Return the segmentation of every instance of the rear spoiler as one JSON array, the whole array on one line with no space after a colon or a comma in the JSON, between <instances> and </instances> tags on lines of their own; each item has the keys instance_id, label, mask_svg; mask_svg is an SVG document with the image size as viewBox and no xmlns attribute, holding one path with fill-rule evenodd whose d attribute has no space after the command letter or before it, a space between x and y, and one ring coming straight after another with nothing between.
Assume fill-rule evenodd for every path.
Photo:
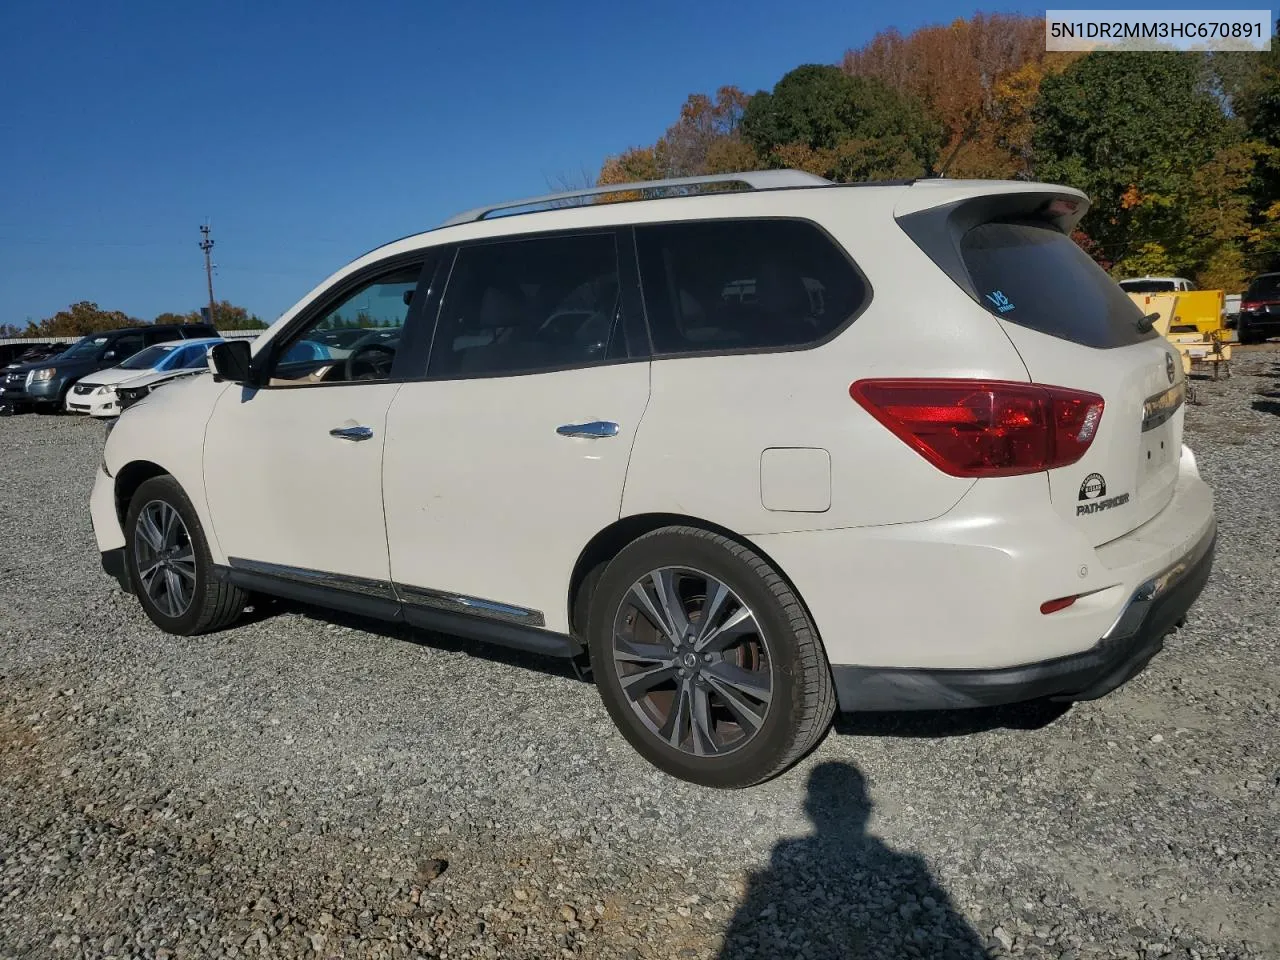
<instances>
[{"instance_id":1,"label":"rear spoiler","mask_svg":"<svg viewBox=\"0 0 1280 960\"><path fill-rule=\"evenodd\" d=\"M956 199L895 216L895 220L919 248L975 301L981 303L980 293L974 288L960 253L960 241L968 230L981 224L1001 220L1037 220L1069 234L1088 210L1089 202L1085 195L1069 188L1036 185L1031 190L1020 184L1021 189L963 196Z\"/></svg>"}]
</instances>

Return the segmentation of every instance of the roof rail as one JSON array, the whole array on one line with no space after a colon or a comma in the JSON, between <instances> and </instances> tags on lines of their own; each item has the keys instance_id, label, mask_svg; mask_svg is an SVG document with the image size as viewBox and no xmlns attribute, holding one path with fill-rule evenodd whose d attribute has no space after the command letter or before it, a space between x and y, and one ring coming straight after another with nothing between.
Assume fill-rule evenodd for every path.
<instances>
[{"instance_id":1,"label":"roof rail","mask_svg":"<svg viewBox=\"0 0 1280 960\"><path fill-rule=\"evenodd\" d=\"M830 185L832 181L803 171L785 169L685 177L620 184L613 184L510 201L472 209L449 218L441 226L449 226L482 220L499 211L554 203L575 199L616 193L657 190L711 184L740 184L751 190Z\"/></svg>"}]
</instances>

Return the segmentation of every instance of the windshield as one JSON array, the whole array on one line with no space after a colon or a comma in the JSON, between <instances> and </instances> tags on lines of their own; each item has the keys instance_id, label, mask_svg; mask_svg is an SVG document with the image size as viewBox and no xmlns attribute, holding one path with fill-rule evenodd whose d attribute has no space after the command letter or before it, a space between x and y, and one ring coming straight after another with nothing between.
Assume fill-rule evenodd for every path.
<instances>
[{"instance_id":1,"label":"windshield","mask_svg":"<svg viewBox=\"0 0 1280 960\"><path fill-rule=\"evenodd\" d=\"M1249 287L1244 299L1248 299L1280 296L1280 274L1270 274L1255 278Z\"/></svg>"},{"instance_id":2,"label":"windshield","mask_svg":"<svg viewBox=\"0 0 1280 960\"><path fill-rule=\"evenodd\" d=\"M965 234L960 244L963 260L987 310L1004 320L1096 349L1123 346L1158 336L1152 329L1141 327L1142 313L1121 288L1070 239L1059 231L1041 223L996 221L976 226Z\"/></svg>"},{"instance_id":3,"label":"windshield","mask_svg":"<svg viewBox=\"0 0 1280 960\"><path fill-rule=\"evenodd\" d=\"M133 355L118 365L122 369L132 370L151 369L155 367L171 352L176 349L176 345L155 345L144 349Z\"/></svg>"},{"instance_id":4,"label":"windshield","mask_svg":"<svg viewBox=\"0 0 1280 960\"><path fill-rule=\"evenodd\" d=\"M83 338L72 346L60 356L64 359L76 359L94 356L101 352L108 341L108 337L91 335Z\"/></svg>"},{"instance_id":5,"label":"windshield","mask_svg":"<svg viewBox=\"0 0 1280 960\"><path fill-rule=\"evenodd\" d=\"M1171 292L1175 291L1175 283L1171 280L1125 280L1120 282L1121 287L1128 292L1141 294Z\"/></svg>"}]
</instances>

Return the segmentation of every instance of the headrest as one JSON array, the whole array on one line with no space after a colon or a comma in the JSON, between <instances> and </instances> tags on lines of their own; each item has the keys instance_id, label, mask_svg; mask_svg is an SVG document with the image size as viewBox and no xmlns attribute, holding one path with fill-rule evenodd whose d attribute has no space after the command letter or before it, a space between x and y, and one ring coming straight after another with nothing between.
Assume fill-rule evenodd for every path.
<instances>
[{"instance_id":1,"label":"headrest","mask_svg":"<svg viewBox=\"0 0 1280 960\"><path fill-rule=\"evenodd\" d=\"M798 318L808 317L813 312L808 292L800 273L789 265L770 262L762 265L757 281L757 295L760 306L765 312Z\"/></svg>"},{"instance_id":2,"label":"headrest","mask_svg":"<svg viewBox=\"0 0 1280 960\"><path fill-rule=\"evenodd\" d=\"M524 299L510 291L496 287L488 287L481 298L479 314L479 326L483 328L503 328L520 326L525 322L527 313Z\"/></svg>"}]
</instances>

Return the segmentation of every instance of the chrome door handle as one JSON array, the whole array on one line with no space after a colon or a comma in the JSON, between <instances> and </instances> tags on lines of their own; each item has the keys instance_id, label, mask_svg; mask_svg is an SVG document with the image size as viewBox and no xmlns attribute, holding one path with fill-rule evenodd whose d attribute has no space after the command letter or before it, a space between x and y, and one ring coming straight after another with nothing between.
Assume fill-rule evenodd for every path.
<instances>
[{"instance_id":1,"label":"chrome door handle","mask_svg":"<svg viewBox=\"0 0 1280 960\"><path fill-rule=\"evenodd\" d=\"M562 436L597 439L616 436L619 431L619 425L613 422L605 421L593 421L588 423L560 425L557 429L557 433Z\"/></svg>"},{"instance_id":2,"label":"chrome door handle","mask_svg":"<svg viewBox=\"0 0 1280 960\"><path fill-rule=\"evenodd\" d=\"M372 438L373 434L372 428L365 426L355 426L353 427L346 427L334 428L329 431L331 436L352 441L362 441Z\"/></svg>"}]
</instances>

